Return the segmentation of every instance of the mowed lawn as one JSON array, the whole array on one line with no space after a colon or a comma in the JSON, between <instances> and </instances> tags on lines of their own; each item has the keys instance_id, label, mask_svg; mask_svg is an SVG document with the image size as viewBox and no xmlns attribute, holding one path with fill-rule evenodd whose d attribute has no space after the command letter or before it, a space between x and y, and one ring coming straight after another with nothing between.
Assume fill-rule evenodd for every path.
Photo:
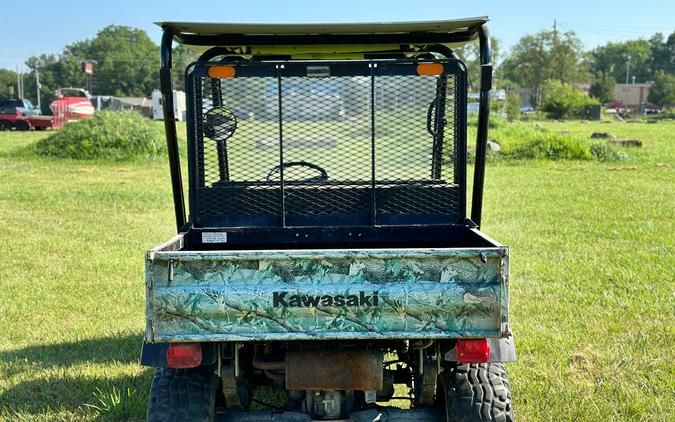
<instances>
[{"instance_id":1,"label":"mowed lawn","mask_svg":"<svg viewBox=\"0 0 675 422\"><path fill-rule=\"evenodd\" d=\"M644 140L643 149L625 149L631 159L621 162L549 161L491 162L487 171L483 231L511 247L511 322L517 338L518 361L508 366L518 421L593 421L608 420L671 421L675 411L675 124L544 122L545 127L589 136L592 132L611 132L620 138ZM34 158L21 149L45 134L0 133L0 420L143 420L152 370L139 367L138 360L144 325L144 251L174 234L168 167L164 161L115 164Z\"/></svg>"}]
</instances>

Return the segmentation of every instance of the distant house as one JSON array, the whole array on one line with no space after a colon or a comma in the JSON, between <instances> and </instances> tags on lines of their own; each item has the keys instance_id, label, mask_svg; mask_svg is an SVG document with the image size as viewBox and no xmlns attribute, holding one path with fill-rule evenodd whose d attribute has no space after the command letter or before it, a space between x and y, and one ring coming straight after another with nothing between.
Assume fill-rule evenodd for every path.
<instances>
[{"instance_id":1,"label":"distant house","mask_svg":"<svg viewBox=\"0 0 675 422\"><path fill-rule=\"evenodd\" d=\"M152 118L152 100L144 97L116 97L112 102L111 106L111 110L115 111L126 110L134 110L140 113L143 117Z\"/></svg>"},{"instance_id":2,"label":"distant house","mask_svg":"<svg viewBox=\"0 0 675 422\"><path fill-rule=\"evenodd\" d=\"M125 97L105 96L100 95L96 96L92 96L91 99L92 103L97 111L107 110L112 111L135 110L144 117L152 118L152 100L144 97Z\"/></svg>"},{"instance_id":3,"label":"distant house","mask_svg":"<svg viewBox=\"0 0 675 422\"><path fill-rule=\"evenodd\" d=\"M635 84L616 84L614 93L616 102L620 103L623 107L635 109L639 109L642 102L647 102L648 95L652 84L650 83L637 83Z\"/></svg>"}]
</instances>

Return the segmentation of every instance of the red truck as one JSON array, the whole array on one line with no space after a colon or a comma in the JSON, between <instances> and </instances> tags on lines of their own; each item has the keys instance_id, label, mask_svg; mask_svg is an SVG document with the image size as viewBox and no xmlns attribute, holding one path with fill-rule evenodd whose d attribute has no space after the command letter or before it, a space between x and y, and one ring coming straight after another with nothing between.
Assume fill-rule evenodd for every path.
<instances>
[{"instance_id":1,"label":"red truck","mask_svg":"<svg viewBox=\"0 0 675 422\"><path fill-rule=\"evenodd\" d=\"M58 129L70 121L93 115L95 110L89 98L89 94L85 90L74 88L64 88L56 90L56 99L49 105L54 116L46 116L40 115L40 110L34 106L28 99L0 99L0 131L6 131L14 129L22 131L34 130L44 130L48 128Z\"/></svg>"},{"instance_id":2,"label":"red truck","mask_svg":"<svg viewBox=\"0 0 675 422\"><path fill-rule=\"evenodd\" d=\"M53 120L51 116L41 116L39 109L33 106L29 100L23 99L0 99L0 131L6 131L14 129L24 131L33 129L42 130L53 126Z\"/></svg>"}]
</instances>

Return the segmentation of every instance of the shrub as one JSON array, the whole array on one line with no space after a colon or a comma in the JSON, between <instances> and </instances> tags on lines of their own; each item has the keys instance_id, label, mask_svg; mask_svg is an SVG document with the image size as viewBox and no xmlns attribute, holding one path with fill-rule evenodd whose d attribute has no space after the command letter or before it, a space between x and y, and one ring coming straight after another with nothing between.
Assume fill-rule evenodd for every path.
<instances>
[{"instance_id":1,"label":"shrub","mask_svg":"<svg viewBox=\"0 0 675 422\"><path fill-rule=\"evenodd\" d=\"M618 150L610 145L606 142L596 142L591 145L591 154L599 161L619 161L624 160L628 158L627 154L623 152Z\"/></svg>"},{"instance_id":2,"label":"shrub","mask_svg":"<svg viewBox=\"0 0 675 422\"><path fill-rule=\"evenodd\" d=\"M506 101L507 102L506 107L506 114L509 121L517 119L520 117L521 113L520 109L521 105L521 98L519 94L513 91L508 93Z\"/></svg>"},{"instance_id":3,"label":"shrub","mask_svg":"<svg viewBox=\"0 0 675 422\"><path fill-rule=\"evenodd\" d=\"M64 127L50 136L39 141L36 145L36 152L40 155L64 158L83 159L123 160L138 158L152 158L164 154L165 146L157 126L151 121L144 118L134 111L114 112L104 112L97 113L92 117L69 123Z\"/></svg>"},{"instance_id":4,"label":"shrub","mask_svg":"<svg viewBox=\"0 0 675 422\"><path fill-rule=\"evenodd\" d=\"M591 141L579 136L552 131L542 127L537 124L517 122L505 122L502 126L491 129L489 135L490 139L495 139L501 145L501 152L492 156L499 159L538 159L561 160L583 160L614 161L626 159L626 155L614 146L609 144L605 141Z\"/></svg>"},{"instance_id":5,"label":"shrub","mask_svg":"<svg viewBox=\"0 0 675 422\"><path fill-rule=\"evenodd\" d=\"M600 105L599 101L589 97L583 93L575 89L570 85L558 81L550 80L545 82L542 91L542 100L541 109L548 114L549 117L556 119L562 119L574 117L587 117L590 107Z\"/></svg>"}]
</instances>

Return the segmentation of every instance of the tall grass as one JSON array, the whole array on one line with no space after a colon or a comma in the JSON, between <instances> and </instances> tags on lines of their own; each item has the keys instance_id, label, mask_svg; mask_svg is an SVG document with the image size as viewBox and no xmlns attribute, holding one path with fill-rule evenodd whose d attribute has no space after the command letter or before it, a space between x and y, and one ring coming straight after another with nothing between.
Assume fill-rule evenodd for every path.
<instances>
[{"instance_id":1,"label":"tall grass","mask_svg":"<svg viewBox=\"0 0 675 422\"><path fill-rule=\"evenodd\" d=\"M571 134L548 129L538 124L519 122L509 122L498 116L492 115L490 119L489 139L497 142L501 147L500 153L494 156L500 159L513 159L517 160L528 159L577 160L618 161L627 159L628 155L624 152L602 140L592 140L577 134ZM476 119L469 121L470 128L476 128ZM472 134L476 135L474 129Z\"/></svg>"}]
</instances>

